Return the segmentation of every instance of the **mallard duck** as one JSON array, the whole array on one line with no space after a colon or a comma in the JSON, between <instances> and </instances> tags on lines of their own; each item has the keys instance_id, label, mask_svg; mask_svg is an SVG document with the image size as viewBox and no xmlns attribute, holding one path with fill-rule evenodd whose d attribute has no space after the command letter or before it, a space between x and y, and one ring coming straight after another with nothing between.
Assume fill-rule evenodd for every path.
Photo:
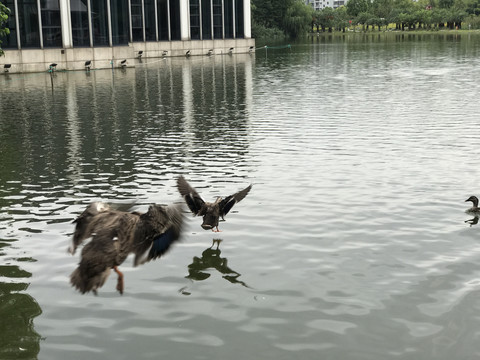
<instances>
[{"instance_id":1,"label":"mallard duck","mask_svg":"<svg viewBox=\"0 0 480 360\"><path fill-rule=\"evenodd\" d=\"M479 199L475 196L470 196L465 202L471 201L473 203L473 207L472 207L466 211L472 213L476 213L480 212L480 208L478 207Z\"/></svg>"},{"instance_id":2,"label":"mallard duck","mask_svg":"<svg viewBox=\"0 0 480 360\"><path fill-rule=\"evenodd\" d=\"M203 222L201 227L206 230L211 230L215 232L219 232L218 226L220 217L224 220L224 218L235 204L239 202L248 194L252 187L252 185L250 185L246 188L234 194L224 198L218 197L215 202L205 202L200 196L194 188L192 188L182 175L177 180L177 187L180 193L185 200L189 208L193 214L203 216Z\"/></svg>"},{"instance_id":3,"label":"mallard duck","mask_svg":"<svg viewBox=\"0 0 480 360\"><path fill-rule=\"evenodd\" d=\"M118 277L116 289L122 294L124 290L123 274L118 268L125 260L130 253L135 253L134 266L161 257L180 236L183 222L183 213L180 205L163 206L152 204L146 213L130 212L112 210L107 204L99 203L92 203L87 208L74 222L76 226L70 250L73 255L78 246L86 239L91 237L91 241L82 248L80 264L70 277L71 284L82 293L92 291L96 294L98 289L103 286L112 269L117 273Z\"/></svg>"},{"instance_id":4,"label":"mallard duck","mask_svg":"<svg viewBox=\"0 0 480 360\"><path fill-rule=\"evenodd\" d=\"M73 256L75 253L77 248L86 238L90 237L90 232L89 234L88 228L92 223L92 219L97 215L102 212L111 210L110 205L105 203L99 202L93 202L87 206L87 207L72 223L76 224L71 246L70 246L68 250Z\"/></svg>"}]
</instances>

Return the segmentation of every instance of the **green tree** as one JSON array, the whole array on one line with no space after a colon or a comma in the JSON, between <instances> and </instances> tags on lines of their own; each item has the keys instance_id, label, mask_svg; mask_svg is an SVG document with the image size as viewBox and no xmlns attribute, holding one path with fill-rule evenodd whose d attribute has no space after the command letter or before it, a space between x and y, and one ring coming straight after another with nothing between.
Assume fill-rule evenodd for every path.
<instances>
[{"instance_id":1,"label":"green tree","mask_svg":"<svg viewBox=\"0 0 480 360\"><path fill-rule=\"evenodd\" d=\"M466 0L465 3L465 7L466 5L465 11L469 14L476 15L480 15L480 0Z\"/></svg>"},{"instance_id":2,"label":"green tree","mask_svg":"<svg viewBox=\"0 0 480 360\"><path fill-rule=\"evenodd\" d=\"M319 23L323 31L328 28L328 32L332 32L333 28L335 25L334 19L335 19L334 13L334 9L330 7L326 7L320 11Z\"/></svg>"},{"instance_id":3,"label":"green tree","mask_svg":"<svg viewBox=\"0 0 480 360\"><path fill-rule=\"evenodd\" d=\"M393 0L373 0L371 7L371 10L374 15L379 18L387 19L393 8Z\"/></svg>"},{"instance_id":4,"label":"green tree","mask_svg":"<svg viewBox=\"0 0 480 360\"><path fill-rule=\"evenodd\" d=\"M448 21L447 21L449 29L461 29L461 25L463 20L467 17L467 13L464 11L453 7L449 9L448 14Z\"/></svg>"},{"instance_id":5,"label":"green tree","mask_svg":"<svg viewBox=\"0 0 480 360\"><path fill-rule=\"evenodd\" d=\"M439 8L435 8L432 12L432 22L433 22L437 24L438 28L443 28L448 19L449 14L447 9Z\"/></svg>"},{"instance_id":6,"label":"green tree","mask_svg":"<svg viewBox=\"0 0 480 360\"><path fill-rule=\"evenodd\" d=\"M438 5L439 7L444 9L448 9L453 6L454 2L454 0L438 0Z\"/></svg>"},{"instance_id":7,"label":"green tree","mask_svg":"<svg viewBox=\"0 0 480 360\"><path fill-rule=\"evenodd\" d=\"M284 17L284 25L285 33L290 36L295 37L301 36L306 34L311 23L312 18L313 14L313 10L311 6L307 5L301 0L295 0L291 6L287 8L286 13Z\"/></svg>"},{"instance_id":8,"label":"green tree","mask_svg":"<svg viewBox=\"0 0 480 360\"><path fill-rule=\"evenodd\" d=\"M252 8L252 17L255 22L259 24L263 25L267 27L274 27L281 28L288 8L291 7L296 0L251 0Z\"/></svg>"},{"instance_id":9,"label":"green tree","mask_svg":"<svg viewBox=\"0 0 480 360\"><path fill-rule=\"evenodd\" d=\"M334 15L335 27L339 30L343 30L341 31L345 32L345 30L349 25L349 18L347 12L347 8L344 6L340 6L334 10Z\"/></svg>"},{"instance_id":10,"label":"green tree","mask_svg":"<svg viewBox=\"0 0 480 360\"><path fill-rule=\"evenodd\" d=\"M368 30L368 26L372 24L373 23L372 18L374 17L371 13L367 12L362 12L360 13L359 13L355 20L357 24L361 24L363 29L363 31Z\"/></svg>"},{"instance_id":11,"label":"green tree","mask_svg":"<svg viewBox=\"0 0 480 360\"><path fill-rule=\"evenodd\" d=\"M2 42L1 39L2 38L9 34L9 30L6 26L8 20L8 16L10 12L9 8L7 8L4 4L0 3L0 56L5 54L1 47Z\"/></svg>"},{"instance_id":12,"label":"green tree","mask_svg":"<svg viewBox=\"0 0 480 360\"><path fill-rule=\"evenodd\" d=\"M356 17L361 13L367 12L369 9L369 1L367 0L349 0L346 5L347 9L347 13L352 17Z\"/></svg>"}]
</instances>

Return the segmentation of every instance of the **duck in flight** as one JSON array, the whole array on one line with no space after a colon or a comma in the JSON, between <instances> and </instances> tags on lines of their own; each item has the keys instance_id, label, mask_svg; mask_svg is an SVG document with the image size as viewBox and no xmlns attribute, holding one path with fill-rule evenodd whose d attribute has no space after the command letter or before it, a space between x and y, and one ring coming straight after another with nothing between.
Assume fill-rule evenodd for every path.
<instances>
[{"instance_id":1,"label":"duck in flight","mask_svg":"<svg viewBox=\"0 0 480 360\"><path fill-rule=\"evenodd\" d=\"M180 193L185 200L189 208L194 215L203 216L203 221L201 227L206 230L211 230L215 232L219 232L218 226L220 217L224 220L224 218L235 204L239 202L248 194L252 187L252 185L250 185L246 188L232 195L225 197L226 198L219 197L213 202L205 202L193 187L192 188L182 175L177 180L177 187Z\"/></svg>"},{"instance_id":2,"label":"duck in flight","mask_svg":"<svg viewBox=\"0 0 480 360\"><path fill-rule=\"evenodd\" d=\"M167 252L173 243L179 239L183 222L183 213L180 205L161 206L156 204L150 205L146 213L130 212L114 210L107 204L95 202L90 204L82 214L74 221L76 225L71 246L69 250L73 255L77 248L84 240L91 238L90 242L83 247L79 264L70 277L71 284L82 294L91 291L96 295L99 288L103 286L112 269L117 273L118 277L116 289L122 294L124 290L124 275L118 268L125 260L130 253L135 254L134 262L135 266L160 257Z\"/></svg>"}]
</instances>

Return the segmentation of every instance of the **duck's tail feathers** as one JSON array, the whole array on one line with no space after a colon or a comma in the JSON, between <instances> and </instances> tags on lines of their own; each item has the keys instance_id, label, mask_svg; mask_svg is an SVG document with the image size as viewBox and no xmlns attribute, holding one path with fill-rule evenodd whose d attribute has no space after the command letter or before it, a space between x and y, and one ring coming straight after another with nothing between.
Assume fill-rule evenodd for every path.
<instances>
[{"instance_id":1,"label":"duck's tail feathers","mask_svg":"<svg viewBox=\"0 0 480 360\"><path fill-rule=\"evenodd\" d=\"M74 287L83 294L92 291L96 294L97 289L103 286L109 275L111 270L112 269L108 268L103 271L99 273L93 274L88 274L82 271L80 266L70 275L70 281L73 287Z\"/></svg>"}]
</instances>

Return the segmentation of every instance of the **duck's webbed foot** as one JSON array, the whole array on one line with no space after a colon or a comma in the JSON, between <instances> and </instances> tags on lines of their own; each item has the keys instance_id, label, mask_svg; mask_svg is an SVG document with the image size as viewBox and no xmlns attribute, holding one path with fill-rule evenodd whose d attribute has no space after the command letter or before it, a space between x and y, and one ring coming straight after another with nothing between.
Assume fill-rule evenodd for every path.
<instances>
[{"instance_id":1,"label":"duck's webbed foot","mask_svg":"<svg viewBox=\"0 0 480 360\"><path fill-rule=\"evenodd\" d=\"M124 277L123 273L119 270L117 266L114 266L113 269L117 274L118 276L116 290L121 294L123 294L124 288Z\"/></svg>"},{"instance_id":2,"label":"duck's webbed foot","mask_svg":"<svg viewBox=\"0 0 480 360\"><path fill-rule=\"evenodd\" d=\"M223 232L220 230L219 229L217 225L215 230L212 226L212 232Z\"/></svg>"}]
</instances>

